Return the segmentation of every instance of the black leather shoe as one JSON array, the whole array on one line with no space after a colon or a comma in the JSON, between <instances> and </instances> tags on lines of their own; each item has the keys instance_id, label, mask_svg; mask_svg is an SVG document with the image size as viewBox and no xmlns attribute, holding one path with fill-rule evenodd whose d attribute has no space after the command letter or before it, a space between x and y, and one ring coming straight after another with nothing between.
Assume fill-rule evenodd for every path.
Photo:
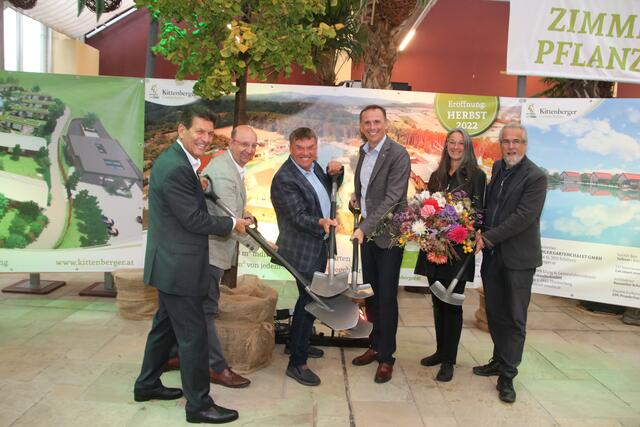
<instances>
[{"instance_id":1,"label":"black leather shoe","mask_svg":"<svg viewBox=\"0 0 640 427\"><path fill-rule=\"evenodd\" d=\"M161 386L151 389L134 389L134 400L137 402L143 402L151 400L173 400L181 398L183 394L182 390L178 388L171 388Z\"/></svg>"},{"instance_id":2,"label":"black leather shoe","mask_svg":"<svg viewBox=\"0 0 640 427\"><path fill-rule=\"evenodd\" d=\"M513 381L511 378L507 378L500 376L498 379L496 387L499 393L499 397L501 401L508 403L514 403L516 399L516 393L513 385Z\"/></svg>"},{"instance_id":3,"label":"black leather shoe","mask_svg":"<svg viewBox=\"0 0 640 427\"><path fill-rule=\"evenodd\" d=\"M288 366L286 371L286 375L292 378L298 382L303 385L310 386L315 386L319 385L321 381L319 377L312 371L308 368L303 368L300 366Z\"/></svg>"},{"instance_id":4,"label":"black leather shoe","mask_svg":"<svg viewBox=\"0 0 640 427\"><path fill-rule=\"evenodd\" d=\"M186 421L192 423L211 423L215 424L231 422L238 419L239 415L237 411L219 406L214 403L214 405L206 410L195 412L186 412Z\"/></svg>"},{"instance_id":5,"label":"black leather shoe","mask_svg":"<svg viewBox=\"0 0 640 427\"><path fill-rule=\"evenodd\" d=\"M436 376L436 380L440 382L447 382L452 380L454 371L454 367L452 363L443 362L441 365L439 370Z\"/></svg>"},{"instance_id":6,"label":"black leather shoe","mask_svg":"<svg viewBox=\"0 0 640 427\"><path fill-rule=\"evenodd\" d=\"M310 346L308 348L308 357L311 358L320 358L324 356L324 351L321 349L316 347ZM285 347L284 353L288 355L290 355L290 351L289 347Z\"/></svg>"},{"instance_id":7,"label":"black leather shoe","mask_svg":"<svg viewBox=\"0 0 640 427\"><path fill-rule=\"evenodd\" d=\"M494 359L491 359L488 364L473 367L473 373L480 376L497 376L501 374L500 363Z\"/></svg>"},{"instance_id":8,"label":"black leather shoe","mask_svg":"<svg viewBox=\"0 0 640 427\"><path fill-rule=\"evenodd\" d=\"M420 364L423 366L427 366L427 367L431 366L435 366L441 363L442 363L442 361L440 357L437 352L420 360Z\"/></svg>"}]
</instances>

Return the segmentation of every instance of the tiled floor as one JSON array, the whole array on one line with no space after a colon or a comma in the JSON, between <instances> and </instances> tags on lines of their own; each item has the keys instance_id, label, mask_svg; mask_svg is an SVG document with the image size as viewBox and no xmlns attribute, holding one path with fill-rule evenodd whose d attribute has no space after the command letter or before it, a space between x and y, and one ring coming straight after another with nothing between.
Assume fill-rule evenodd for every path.
<instances>
[{"instance_id":1,"label":"tiled floor","mask_svg":"<svg viewBox=\"0 0 640 427\"><path fill-rule=\"evenodd\" d=\"M234 390L212 385L212 393L217 403L240 410L238 425L267 426L582 426L640 426L640 328L623 324L617 316L589 314L576 307L575 301L536 295L531 303L526 352L516 384L519 400L512 406L498 401L494 379L473 376L470 367L487 361L491 350L490 335L475 328L473 315L478 305L478 293L469 289L465 303L465 320L455 377L449 384L433 381L437 368L423 368L417 361L434 350L434 334L430 297L400 291L401 310L396 369L392 381L382 385L372 382L376 366L354 367L349 361L361 351L356 349L325 348L325 358L310 360L309 365L321 376L322 384L315 388L303 387L284 375L287 360L278 344L271 366L249 375L253 384L247 389ZM131 321L120 318L113 300L77 296L79 290L102 277L98 274L49 274L42 277L66 280L68 285L45 297L0 293L0 426L184 426L184 401L134 403L131 387L139 369L146 335L151 321ZM291 307L296 294L293 285L279 285L280 307ZM179 386L179 373L171 371L162 377L167 386ZM0 289L27 275L1 274Z\"/></svg>"}]
</instances>

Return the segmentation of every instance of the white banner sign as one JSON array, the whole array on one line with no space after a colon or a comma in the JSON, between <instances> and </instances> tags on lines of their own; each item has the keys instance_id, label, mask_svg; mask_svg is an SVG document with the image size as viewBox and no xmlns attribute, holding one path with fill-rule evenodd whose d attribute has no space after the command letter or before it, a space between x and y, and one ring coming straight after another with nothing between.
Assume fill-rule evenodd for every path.
<instances>
[{"instance_id":1,"label":"white banner sign","mask_svg":"<svg viewBox=\"0 0 640 427\"><path fill-rule=\"evenodd\" d=\"M636 0L539 0L534 2L525 0L511 0L507 60L507 73L515 75L528 75L640 83L640 3Z\"/></svg>"}]
</instances>

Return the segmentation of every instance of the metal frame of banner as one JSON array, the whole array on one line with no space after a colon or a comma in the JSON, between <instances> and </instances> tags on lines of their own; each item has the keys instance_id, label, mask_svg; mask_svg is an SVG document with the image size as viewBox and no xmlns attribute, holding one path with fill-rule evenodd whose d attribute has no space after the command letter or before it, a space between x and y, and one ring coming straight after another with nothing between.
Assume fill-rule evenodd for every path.
<instances>
[{"instance_id":1,"label":"metal frame of banner","mask_svg":"<svg viewBox=\"0 0 640 427\"><path fill-rule=\"evenodd\" d=\"M90 285L79 292L79 296L91 296L113 298L117 297L117 291L115 287L114 282L113 274L110 272L104 272L104 281L95 282ZM102 288L98 287L102 286Z\"/></svg>"},{"instance_id":2,"label":"metal frame of banner","mask_svg":"<svg viewBox=\"0 0 640 427\"><path fill-rule=\"evenodd\" d=\"M30 273L29 279L19 281L2 289L2 292L7 293L33 294L40 295L48 294L63 286L67 283L63 281L45 280L40 280L40 273Z\"/></svg>"}]
</instances>

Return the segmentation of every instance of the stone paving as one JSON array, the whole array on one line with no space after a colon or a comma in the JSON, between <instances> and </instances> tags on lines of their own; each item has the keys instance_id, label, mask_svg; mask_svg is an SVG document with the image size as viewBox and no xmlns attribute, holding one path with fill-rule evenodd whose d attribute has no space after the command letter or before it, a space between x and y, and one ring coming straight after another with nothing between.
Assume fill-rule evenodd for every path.
<instances>
[{"instance_id":1,"label":"stone paving","mask_svg":"<svg viewBox=\"0 0 640 427\"><path fill-rule=\"evenodd\" d=\"M396 368L393 379L385 385L372 382L376 366L355 367L349 361L362 350L325 347L325 357L308 361L323 381L319 387L304 387L284 375L287 362L282 346L277 344L271 366L247 376L253 381L250 388L235 390L212 385L211 392L217 403L240 410L240 419L234 425L273 426L640 426L640 328L623 324L618 316L591 314L578 309L574 300L535 295L531 304L527 343L520 375L516 378L517 402L511 406L498 401L494 378L472 376L471 366L488 361L492 349L489 334L476 328L473 315L478 305L477 292L468 289L465 304L465 322L454 379L449 383L438 383L433 379L438 369L421 367L418 360L434 350L434 334L430 296L399 291L400 319ZM43 279L66 280L68 285L44 297L0 293L0 426L184 426L184 401L134 403L131 387L139 370L149 321L129 321L118 316L114 300L77 296L79 290L103 277L98 273L43 274ZM289 307L296 296L293 284L275 284L281 296L279 307ZM27 275L0 274L0 289ZM179 386L180 380L177 371L163 375L164 385Z\"/></svg>"}]
</instances>

